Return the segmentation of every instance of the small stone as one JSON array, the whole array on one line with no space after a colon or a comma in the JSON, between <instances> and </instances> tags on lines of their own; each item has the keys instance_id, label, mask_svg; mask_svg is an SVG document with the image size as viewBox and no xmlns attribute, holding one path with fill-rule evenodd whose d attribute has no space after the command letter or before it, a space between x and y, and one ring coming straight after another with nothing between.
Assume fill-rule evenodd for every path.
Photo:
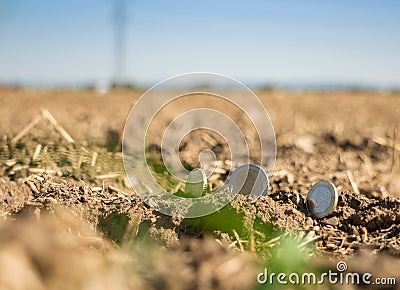
<instances>
[{"instance_id":1,"label":"small stone","mask_svg":"<svg viewBox=\"0 0 400 290\"><path fill-rule=\"evenodd\" d=\"M320 222L327 225L335 226L339 225L339 219L336 217L330 217L332 218L324 219Z\"/></svg>"}]
</instances>

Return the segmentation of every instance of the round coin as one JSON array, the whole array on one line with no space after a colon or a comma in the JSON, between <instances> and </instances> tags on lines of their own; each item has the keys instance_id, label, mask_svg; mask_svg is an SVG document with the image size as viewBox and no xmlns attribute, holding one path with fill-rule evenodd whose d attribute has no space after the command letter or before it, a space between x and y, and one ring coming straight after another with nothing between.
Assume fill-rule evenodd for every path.
<instances>
[{"instance_id":1,"label":"round coin","mask_svg":"<svg viewBox=\"0 0 400 290\"><path fill-rule=\"evenodd\" d=\"M322 218L328 215L334 211L336 207L338 200L338 194L336 188L332 183L325 180L321 180L314 184L308 193L306 198L307 202L307 208L314 216L318 218Z\"/></svg>"},{"instance_id":2,"label":"round coin","mask_svg":"<svg viewBox=\"0 0 400 290\"><path fill-rule=\"evenodd\" d=\"M247 164L239 167L234 171L230 177L229 181L229 185L230 191L234 194L239 194L249 195L249 202L255 202L260 196L265 195L268 189L269 185L269 180L267 175L265 171L260 167L256 165L252 164Z\"/></svg>"},{"instance_id":3,"label":"round coin","mask_svg":"<svg viewBox=\"0 0 400 290\"><path fill-rule=\"evenodd\" d=\"M185 189L185 195L188 197L192 198L196 198L201 197L203 192L205 189L207 185L207 178L205 173L202 169L198 168L193 170L189 173L189 174L187 178Z\"/></svg>"}]
</instances>

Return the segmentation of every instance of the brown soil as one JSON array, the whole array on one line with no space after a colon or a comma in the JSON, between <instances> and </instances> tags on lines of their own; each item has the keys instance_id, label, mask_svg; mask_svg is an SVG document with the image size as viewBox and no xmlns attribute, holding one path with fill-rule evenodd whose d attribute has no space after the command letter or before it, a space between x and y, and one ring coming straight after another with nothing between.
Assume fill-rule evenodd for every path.
<instances>
[{"instance_id":1,"label":"brown soil","mask_svg":"<svg viewBox=\"0 0 400 290\"><path fill-rule=\"evenodd\" d=\"M157 213L142 202L126 184L120 154L108 151L117 147L119 135L130 107L141 93L134 91L117 91L100 96L90 91L21 91L1 90L0 95L0 220L0 270L0 289L79 289L88 287L122 289L246 289L255 286L260 261L267 261L275 253L270 251L288 237L296 241L305 257L323 267L334 266L341 259L348 260L353 269L365 270L365 261L372 265L369 271L386 276L396 276L400 267L400 147L398 132L400 117L400 95L395 93L382 94L365 92L305 93L273 91L260 92L259 97L270 114L277 136L277 160L268 195L249 205L244 196L238 196L228 207L211 217L192 221L173 219ZM332 181L338 188L339 202L334 213L325 218L316 219L306 210L305 197L312 184L322 178ZM45 106L76 141L68 145L57 132L44 123L38 125L16 144L9 142ZM198 160L192 156L208 144L195 137L184 139L181 155L190 166L196 167ZM220 143L217 157L224 161L226 148ZM42 153L33 161L33 156L38 144L42 145ZM214 175L214 183L218 185L226 174ZM223 218L232 220L218 225ZM97 160L93 165L94 152Z\"/></svg>"}]
</instances>

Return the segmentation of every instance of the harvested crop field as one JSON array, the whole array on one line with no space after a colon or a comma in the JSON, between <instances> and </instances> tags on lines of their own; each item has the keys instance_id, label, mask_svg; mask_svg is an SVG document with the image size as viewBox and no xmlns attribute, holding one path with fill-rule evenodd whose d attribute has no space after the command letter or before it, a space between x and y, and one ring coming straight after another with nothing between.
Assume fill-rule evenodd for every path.
<instances>
[{"instance_id":1,"label":"harvested crop field","mask_svg":"<svg viewBox=\"0 0 400 290\"><path fill-rule=\"evenodd\" d=\"M277 151L275 170L271 178L268 194L251 205L241 194L230 204L212 215L194 219L180 219L162 215L141 201L126 181L119 141L123 126L130 109L142 92L131 90L116 90L103 95L90 91L16 90L0 89L0 257L0 289L264 289L257 282L257 275L266 268L276 272L334 271L338 262L345 261L351 272L372 273L373 277L396 278L397 285L385 285L386 289L398 289L400 280L400 94L393 92L291 92L272 90L256 92L269 114L276 133ZM312 185L320 179L327 179L336 185L339 195L337 208L332 214L317 220L307 210L305 197ZM210 145L223 165L227 163L225 159L226 146L208 133L184 139L180 155L191 168L198 166L197 153ZM220 184L228 169L223 166L213 178L213 184ZM154 150L153 155L158 157L160 144L151 144ZM328 289L344 286L324 284L319 286ZM357 289L358 285L344 285L350 289Z\"/></svg>"}]
</instances>

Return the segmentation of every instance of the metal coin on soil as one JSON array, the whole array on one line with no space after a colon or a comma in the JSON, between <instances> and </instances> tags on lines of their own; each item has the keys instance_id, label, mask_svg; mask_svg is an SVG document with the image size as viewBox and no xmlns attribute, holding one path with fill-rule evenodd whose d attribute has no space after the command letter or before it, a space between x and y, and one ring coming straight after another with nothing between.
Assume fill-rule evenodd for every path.
<instances>
[{"instance_id":1,"label":"metal coin on soil","mask_svg":"<svg viewBox=\"0 0 400 290\"><path fill-rule=\"evenodd\" d=\"M338 194L336 188L332 183L325 180L321 180L314 184L308 193L306 198L308 210L317 218L322 218L332 213L335 209L337 205L338 199Z\"/></svg>"},{"instance_id":2,"label":"metal coin on soil","mask_svg":"<svg viewBox=\"0 0 400 290\"><path fill-rule=\"evenodd\" d=\"M252 164L247 164L239 167L234 171L230 177L229 181L229 185L230 191L234 194L239 194L249 195L249 202L255 202L260 196L265 195L268 189L269 185L269 180L267 175L265 171L260 167L256 165Z\"/></svg>"},{"instance_id":3,"label":"metal coin on soil","mask_svg":"<svg viewBox=\"0 0 400 290\"><path fill-rule=\"evenodd\" d=\"M199 169L195 169L190 172L187 178L185 189L185 195L192 198L196 198L201 197L207 185L207 178L205 173L202 169L198 168Z\"/></svg>"}]
</instances>

